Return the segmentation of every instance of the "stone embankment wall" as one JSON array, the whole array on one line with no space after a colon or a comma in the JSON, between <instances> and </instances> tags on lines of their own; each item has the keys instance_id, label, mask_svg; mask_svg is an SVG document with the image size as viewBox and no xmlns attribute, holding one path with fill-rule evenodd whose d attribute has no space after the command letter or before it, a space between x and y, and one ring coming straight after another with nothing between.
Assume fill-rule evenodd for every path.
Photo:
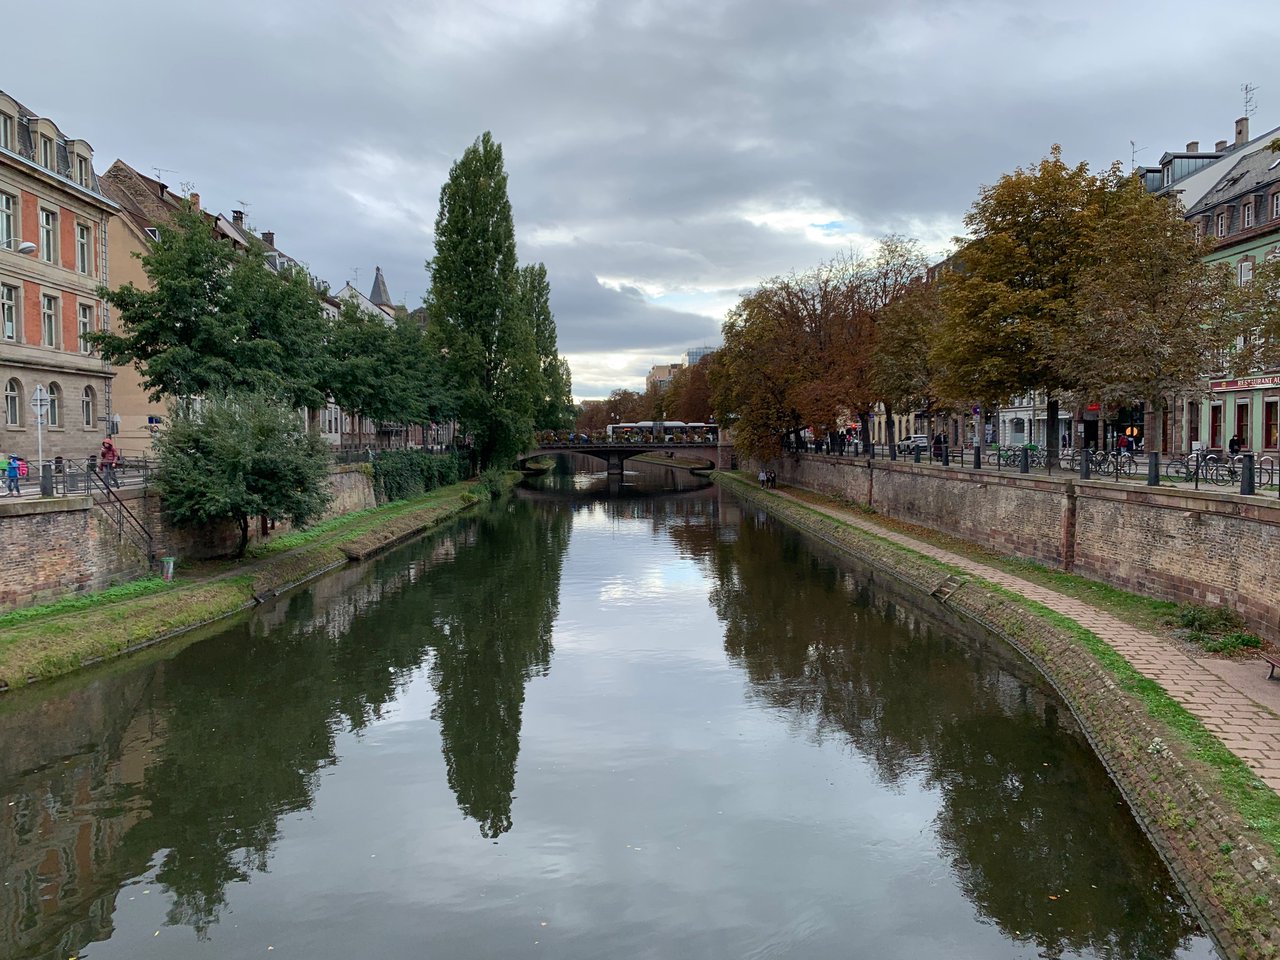
<instances>
[{"instance_id":1,"label":"stone embankment wall","mask_svg":"<svg viewBox=\"0 0 1280 960\"><path fill-rule=\"evenodd\" d=\"M141 576L149 569L147 554L125 529L123 534L89 496L33 500L0 501L0 556L5 557L4 574L0 579L0 611L45 602L63 596L97 590ZM196 560L227 555L235 550L240 531L232 522L201 532L172 527L165 521L159 497L140 488L125 488L120 491L121 501L152 534L155 556L173 556L181 560ZM371 475L360 465L335 466L329 474L333 499L324 519L375 507ZM279 524L267 535L277 536L288 531L288 524ZM251 543L261 537L257 523L251 525Z\"/></svg>"},{"instance_id":2,"label":"stone embankment wall","mask_svg":"<svg viewBox=\"0 0 1280 960\"><path fill-rule=\"evenodd\" d=\"M1194 758L1177 731L1153 714L1072 635L980 581L961 577L958 585L941 603L984 625L1018 649L1049 680L1067 704L1163 860L1227 958L1274 958L1280 939L1280 872L1275 851L1255 834L1241 816L1217 797L1217 772ZM732 477L719 479L723 485L807 533L938 598L951 571L929 559L862 532L825 515L763 492Z\"/></svg>"},{"instance_id":3,"label":"stone embankment wall","mask_svg":"<svg viewBox=\"0 0 1280 960\"><path fill-rule=\"evenodd\" d=\"M1000 552L1087 576L1139 594L1180 602L1223 603L1239 611L1259 634L1274 642L1280 641L1280 500L1212 492L1027 475L957 466L948 468L902 461L853 459L804 454L769 463L781 482L831 495L869 507L883 515L934 529ZM754 473L761 467L754 462L745 468Z\"/></svg>"}]
</instances>

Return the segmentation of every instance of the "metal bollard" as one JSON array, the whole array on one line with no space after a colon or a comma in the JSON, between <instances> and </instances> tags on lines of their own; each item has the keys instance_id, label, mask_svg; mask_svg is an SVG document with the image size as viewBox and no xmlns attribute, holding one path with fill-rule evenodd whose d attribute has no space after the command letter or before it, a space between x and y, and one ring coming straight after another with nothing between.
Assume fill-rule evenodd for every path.
<instances>
[{"instance_id":1,"label":"metal bollard","mask_svg":"<svg viewBox=\"0 0 1280 960\"><path fill-rule=\"evenodd\" d=\"M39 488L41 497L52 497L54 494L54 486L53 465L49 461L41 465Z\"/></svg>"},{"instance_id":2,"label":"metal bollard","mask_svg":"<svg viewBox=\"0 0 1280 960\"><path fill-rule=\"evenodd\" d=\"M1029 451L1025 446L1020 449L1019 469L1019 473L1024 474L1029 473L1030 466L1029 457Z\"/></svg>"},{"instance_id":3,"label":"metal bollard","mask_svg":"<svg viewBox=\"0 0 1280 960\"><path fill-rule=\"evenodd\" d=\"M921 463L921 450L919 446L914 446L914 462L917 464Z\"/></svg>"},{"instance_id":4,"label":"metal bollard","mask_svg":"<svg viewBox=\"0 0 1280 960\"><path fill-rule=\"evenodd\" d=\"M949 466L949 445L945 444L942 447L942 465L945 467Z\"/></svg>"},{"instance_id":5,"label":"metal bollard","mask_svg":"<svg viewBox=\"0 0 1280 960\"><path fill-rule=\"evenodd\" d=\"M1246 453L1242 455L1243 462L1240 489L1241 495L1253 495L1255 492L1255 479L1254 454L1250 453Z\"/></svg>"},{"instance_id":6,"label":"metal bollard","mask_svg":"<svg viewBox=\"0 0 1280 960\"><path fill-rule=\"evenodd\" d=\"M981 449L976 443L974 447L973 470L981 470Z\"/></svg>"},{"instance_id":7,"label":"metal bollard","mask_svg":"<svg viewBox=\"0 0 1280 960\"><path fill-rule=\"evenodd\" d=\"M1090 451L1086 448L1082 453L1079 476L1081 480L1086 480L1090 479L1091 473L1091 456Z\"/></svg>"},{"instance_id":8,"label":"metal bollard","mask_svg":"<svg viewBox=\"0 0 1280 960\"><path fill-rule=\"evenodd\" d=\"M889 446L889 453L891 461L897 461L897 451L896 444L891 443Z\"/></svg>"},{"instance_id":9,"label":"metal bollard","mask_svg":"<svg viewBox=\"0 0 1280 960\"><path fill-rule=\"evenodd\" d=\"M1147 486L1160 486L1160 456L1158 452L1152 452L1148 457L1148 467Z\"/></svg>"}]
</instances>

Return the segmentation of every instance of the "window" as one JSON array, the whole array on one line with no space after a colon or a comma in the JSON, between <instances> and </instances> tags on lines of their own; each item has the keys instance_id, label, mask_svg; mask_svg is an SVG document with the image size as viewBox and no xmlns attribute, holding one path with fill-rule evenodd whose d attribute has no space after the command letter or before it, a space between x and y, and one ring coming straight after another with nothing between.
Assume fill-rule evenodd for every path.
<instances>
[{"instance_id":1,"label":"window","mask_svg":"<svg viewBox=\"0 0 1280 960\"><path fill-rule=\"evenodd\" d=\"M1193 240L1198 243L1201 239L1202 230L1200 222L1193 223Z\"/></svg>"},{"instance_id":2,"label":"window","mask_svg":"<svg viewBox=\"0 0 1280 960\"><path fill-rule=\"evenodd\" d=\"M76 177L78 184L88 188L91 184L91 165L89 159L83 156L77 154L76 159Z\"/></svg>"},{"instance_id":3,"label":"window","mask_svg":"<svg viewBox=\"0 0 1280 960\"><path fill-rule=\"evenodd\" d=\"M7 426L14 427L21 426L22 396L22 385L17 379L9 379L5 387L5 421Z\"/></svg>"},{"instance_id":4,"label":"window","mask_svg":"<svg viewBox=\"0 0 1280 960\"><path fill-rule=\"evenodd\" d=\"M1222 404L1218 403L1212 405L1210 419L1210 448L1219 449L1223 447L1223 439L1222 435L1223 423L1223 409Z\"/></svg>"},{"instance_id":5,"label":"window","mask_svg":"<svg viewBox=\"0 0 1280 960\"><path fill-rule=\"evenodd\" d=\"M18 325L17 310L19 299L19 292L17 287L9 285L0 285L0 337L8 341L16 341Z\"/></svg>"},{"instance_id":6,"label":"window","mask_svg":"<svg viewBox=\"0 0 1280 960\"><path fill-rule=\"evenodd\" d=\"M0 243L9 240L15 236L15 225L14 216L17 205L15 197L6 193L0 193Z\"/></svg>"},{"instance_id":7,"label":"window","mask_svg":"<svg viewBox=\"0 0 1280 960\"><path fill-rule=\"evenodd\" d=\"M79 348L81 353L88 354L92 352L92 348L86 338L88 334L94 331L94 306L90 304L81 304L78 309L78 318Z\"/></svg>"},{"instance_id":8,"label":"window","mask_svg":"<svg viewBox=\"0 0 1280 960\"><path fill-rule=\"evenodd\" d=\"M1242 286L1249 284L1251 282L1253 273L1253 261L1243 257L1238 263L1238 283Z\"/></svg>"},{"instance_id":9,"label":"window","mask_svg":"<svg viewBox=\"0 0 1280 960\"><path fill-rule=\"evenodd\" d=\"M1280 219L1280 192L1278 192L1272 196L1272 212L1271 217L1273 220Z\"/></svg>"},{"instance_id":10,"label":"window","mask_svg":"<svg viewBox=\"0 0 1280 960\"><path fill-rule=\"evenodd\" d=\"M86 386L83 391L81 403L82 407L82 422L84 427L91 429L96 426L95 394L91 387Z\"/></svg>"},{"instance_id":11,"label":"window","mask_svg":"<svg viewBox=\"0 0 1280 960\"><path fill-rule=\"evenodd\" d=\"M56 170L54 144L52 139L46 136L41 136L40 141L40 159L41 165L50 170Z\"/></svg>"},{"instance_id":12,"label":"window","mask_svg":"<svg viewBox=\"0 0 1280 960\"><path fill-rule=\"evenodd\" d=\"M40 215L40 258L48 263L55 263L57 259L57 212L41 208Z\"/></svg>"},{"instance_id":13,"label":"window","mask_svg":"<svg viewBox=\"0 0 1280 960\"><path fill-rule=\"evenodd\" d=\"M1248 401L1241 401L1236 404L1235 434L1239 440L1241 447L1246 449L1250 447L1249 436L1250 414L1250 405Z\"/></svg>"},{"instance_id":14,"label":"window","mask_svg":"<svg viewBox=\"0 0 1280 960\"><path fill-rule=\"evenodd\" d=\"M1187 407L1188 441L1193 444L1200 441L1200 404L1196 401L1188 401Z\"/></svg>"},{"instance_id":15,"label":"window","mask_svg":"<svg viewBox=\"0 0 1280 960\"><path fill-rule=\"evenodd\" d=\"M1225 213L1218 213L1216 219L1216 235L1219 237L1226 237L1227 218Z\"/></svg>"},{"instance_id":16,"label":"window","mask_svg":"<svg viewBox=\"0 0 1280 960\"><path fill-rule=\"evenodd\" d=\"M42 298L42 344L46 346L57 346L58 316L59 301L56 296L45 294Z\"/></svg>"},{"instance_id":17,"label":"window","mask_svg":"<svg viewBox=\"0 0 1280 960\"><path fill-rule=\"evenodd\" d=\"M80 273L87 275L92 275L92 245L91 241L92 235L90 226L82 224L77 224L76 231L77 255L77 268Z\"/></svg>"},{"instance_id":18,"label":"window","mask_svg":"<svg viewBox=\"0 0 1280 960\"><path fill-rule=\"evenodd\" d=\"M1253 206L1252 202L1245 202L1242 207L1242 229L1251 227L1253 224Z\"/></svg>"},{"instance_id":19,"label":"window","mask_svg":"<svg viewBox=\"0 0 1280 960\"><path fill-rule=\"evenodd\" d=\"M1265 401L1264 408L1264 447L1268 449L1275 449L1280 448L1280 399L1270 398Z\"/></svg>"},{"instance_id":20,"label":"window","mask_svg":"<svg viewBox=\"0 0 1280 960\"><path fill-rule=\"evenodd\" d=\"M14 129L14 118L8 114L0 113L0 147L11 151L15 150Z\"/></svg>"},{"instance_id":21,"label":"window","mask_svg":"<svg viewBox=\"0 0 1280 960\"><path fill-rule=\"evenodd\" d=\"M154 227L146 227L145 231L148 237L153 241L160 241L160 234L158 229Z\"/></svg>"},{"instance_id":22,"label":"window","mask_svg":"<svg viewBox=\"0 0 1280 960\"><path fill-rule=\"evenodd\" d=\"M48 387L48 395L49 403L46 421L48 426L56 428L62 426L62 390L56 382L51 382Z\"/></svg>"},{"instance_id":23,"label":"window","mask_svg":"<svg viewBox=\"0 0 1280 960\"><path fill-rule=\"evenodd\" d=\"M1173 181L1173 169L1172 164L1167 164L1163 170L1163 185L1166 186L1170 185Z\"/></svg>"}]
</instances>

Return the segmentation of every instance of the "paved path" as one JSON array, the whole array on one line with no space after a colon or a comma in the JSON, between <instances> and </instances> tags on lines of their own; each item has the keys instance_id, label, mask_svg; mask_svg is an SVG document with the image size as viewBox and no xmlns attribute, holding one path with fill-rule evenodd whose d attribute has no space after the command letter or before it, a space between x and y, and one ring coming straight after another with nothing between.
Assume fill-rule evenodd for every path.
<instances>
[{"instance_id":1,"label":"paved path","mask_svg":"<svg viewBox=\"0 0 1280 960\"><path fill-rule=\"evenodd\" d=\"M805 500L800 502L874 534L1019 593L1073 619L1106 641L1146 676L1156 681L1261 777L1270 786L1280 793L1280 681L1266 681L1267 667L1259 658L1242 663L1208 658L1200 660L1188 656L1177 644L1128 624L1083 601L1072 598L977 561L886 528L860 514Z\"/></svg>"}]
</instances>

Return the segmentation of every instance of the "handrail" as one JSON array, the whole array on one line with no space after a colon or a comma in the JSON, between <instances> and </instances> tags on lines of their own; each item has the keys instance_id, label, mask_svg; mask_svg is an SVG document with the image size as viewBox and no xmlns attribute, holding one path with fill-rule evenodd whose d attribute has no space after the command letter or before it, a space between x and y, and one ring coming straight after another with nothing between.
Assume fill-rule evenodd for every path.
<instances>
[{"instance_id":1,"label":"handrail","mask_svg":"<svg viewBox=\"0 0 1280 960\"><path fill-rule=\"evenodd\" d=\"M86 482L95 494L104 494L110 509L96 496L93 497L95 503L116 527L118 535L122 536L127 532L136 545L145 550L149 566L155 561L154 539L151 533L103 478L94 472L85 472Z\"/></svg>"}]
</instances>

